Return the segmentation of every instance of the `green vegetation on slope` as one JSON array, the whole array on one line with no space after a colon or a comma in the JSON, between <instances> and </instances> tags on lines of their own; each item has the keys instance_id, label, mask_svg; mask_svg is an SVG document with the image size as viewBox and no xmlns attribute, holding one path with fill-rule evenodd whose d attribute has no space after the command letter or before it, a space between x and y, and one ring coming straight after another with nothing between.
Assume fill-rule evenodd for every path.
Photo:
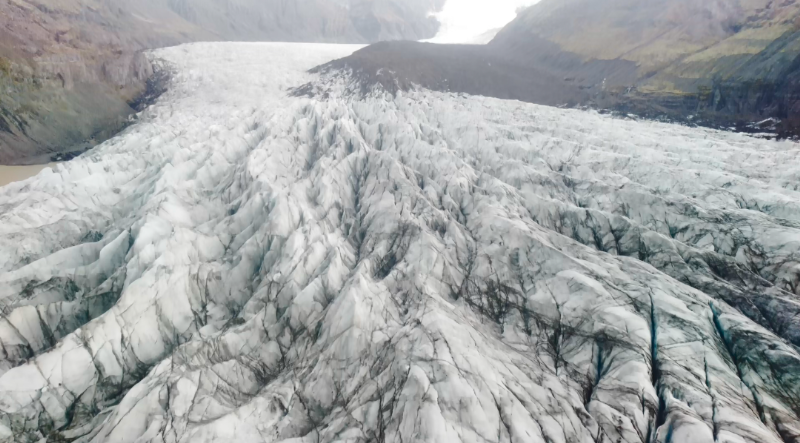
<instances>
[{"instance_id":1,"label":"green vegetation on slope","mask_svg":"<svg viewBox=\"0 0 800 443\"><path fill-rule=\"evenodd\" d=\"M771 116L790 119L800 115L796 102L798 97L798 57L800 53L800 3L789 0L601 0L545 0L525 11L502 31L492 43L499 47L521 47L532 42L539 47L543 41L555 48L548 58L539 57L542 63L570 77L575 76L597 90L599 98L613 95L614 100L662 111L683 114L699 112L748 118ZM594 78L589 79L583 66L565 68L552 60L564 60L567 53L585 62L603 61L614 64L626 72L630 63L636 66L635 78L613 76L613 70L599 82ZM557 57L551 54L560 51Z\"/></svg>"}]
</instances>

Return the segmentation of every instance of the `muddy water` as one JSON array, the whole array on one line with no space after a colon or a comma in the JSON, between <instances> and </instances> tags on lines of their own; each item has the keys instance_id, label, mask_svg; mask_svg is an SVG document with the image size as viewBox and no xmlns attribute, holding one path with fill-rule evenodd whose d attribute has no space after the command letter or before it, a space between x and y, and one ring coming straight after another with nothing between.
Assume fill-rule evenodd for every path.
<instances>
[{"instance_id":1,"label":"muddy water","mask_svg":"<svg viewBox=\"0 0 800 443\"><path fill-rule=\"evenodd\" d=\"M57 163L47 163L49 164L35 165L11 166L4 166L0 165L0 187L10 183L23 180L30 177L34 176L46 167L52 167Z\"/></svg>"}]
</instances>

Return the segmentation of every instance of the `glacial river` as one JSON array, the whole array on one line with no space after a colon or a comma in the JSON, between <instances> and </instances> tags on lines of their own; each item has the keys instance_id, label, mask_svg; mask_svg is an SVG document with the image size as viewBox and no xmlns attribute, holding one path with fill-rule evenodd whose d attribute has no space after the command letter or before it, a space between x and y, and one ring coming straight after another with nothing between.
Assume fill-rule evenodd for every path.
<instances>
[{"instance_id":1,"label":"glacial river","mask_svg":"<svg viewBox=\"0 0 800 443\"><path fill-rule=\"evenodd\" d=\"M23 180L33 176L37 174L46 167L50 167L55 165L55 163L48 163L50 164L36 165L8 166L0 165L0 186L4 186L10 183Z\"/></svg>"}]
</instances>

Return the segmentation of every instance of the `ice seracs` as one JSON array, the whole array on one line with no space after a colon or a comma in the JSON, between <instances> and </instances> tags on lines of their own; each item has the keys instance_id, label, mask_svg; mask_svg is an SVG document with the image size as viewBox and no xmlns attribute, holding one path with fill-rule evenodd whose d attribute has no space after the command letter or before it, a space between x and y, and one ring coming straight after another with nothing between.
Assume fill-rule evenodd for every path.
<instances>
[{"instance_id":1,"label":"ice seracs","mask_svg":"<svg viewBox=\"0 0 800 443\"><path fill-rule=\"evenodd\" d=\"M0 190L0 440L107 442L352 442L787 442L800 440L800 283L800 151L796 144L658 123L620 120L588 112L421 90L390 95L376 89L366 94L344 71L311 76L307 69L354 51L352 46L273 44L196 44L155 51L151 56L175 70L171 89L128 130L87 155ZM302 84L311 97L292 94Z\"/></svg>"}]
</instances>

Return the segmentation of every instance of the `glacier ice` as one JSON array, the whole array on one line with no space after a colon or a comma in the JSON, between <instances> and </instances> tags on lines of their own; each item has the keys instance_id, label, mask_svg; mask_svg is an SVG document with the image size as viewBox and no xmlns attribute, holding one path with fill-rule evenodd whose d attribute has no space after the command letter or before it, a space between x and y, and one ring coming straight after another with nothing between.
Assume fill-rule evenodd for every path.
<instances>
[{"instance_id":1,"label":"glacier ice","mask_svg":"<svg viewBox=\"0 0 800 443\"><path fill-rule=\"evenodd\" d=\"M153 51L153 60L174 71L171 88L127 130L87 154L0 190L0 441L159 442L627 442L797 442L800 437L800 151L796 143L759 140L742 135L473 96L417 90L390 95L376 89L364 94L345 71L312 76L307 69L358 49L345 45L200 43ZM289 92L305 84L312 97L297 97Z\"/></svg>"}]
</instances>

